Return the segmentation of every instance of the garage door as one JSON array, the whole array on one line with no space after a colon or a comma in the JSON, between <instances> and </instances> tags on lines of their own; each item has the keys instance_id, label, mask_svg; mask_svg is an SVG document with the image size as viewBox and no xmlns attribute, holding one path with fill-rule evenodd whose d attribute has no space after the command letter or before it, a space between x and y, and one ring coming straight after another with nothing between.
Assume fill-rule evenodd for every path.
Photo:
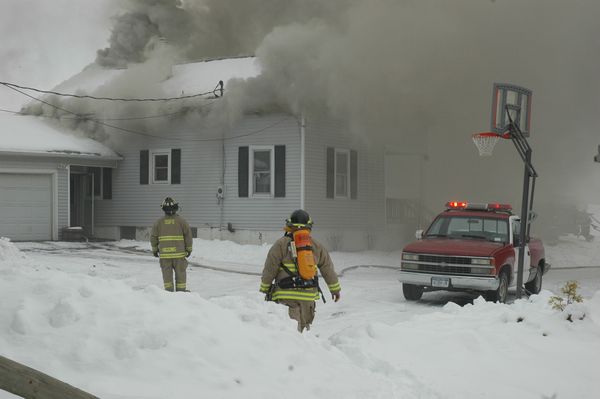
<instances>
[{"instance_id":1,"label":"garage door","mask_svg":"<svg viewBox=\"0 0 600 399\"><path fill-rule=\"evenodd\" d=\"M52 219L53 199L51 174L18 174L0 173L0 235L15 241L40 240L52 240Z\"/></svg>"}]
</instances>

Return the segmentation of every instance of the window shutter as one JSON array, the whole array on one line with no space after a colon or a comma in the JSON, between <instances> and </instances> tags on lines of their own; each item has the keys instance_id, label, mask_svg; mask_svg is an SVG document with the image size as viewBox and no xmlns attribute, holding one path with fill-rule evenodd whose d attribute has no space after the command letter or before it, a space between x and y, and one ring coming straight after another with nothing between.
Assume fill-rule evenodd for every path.
<instances>
[{"instance_id":1,"label":"window shutter","mask_svg":"<svg viewBox=\"0 0 600 399\"><path fill-rule=\"evenodd\" d=\"M286 192L285 189L286 179L285 181L286 171L285 167L286 155L286 149L285 145L275 145L275 167L274 176L275 180L274 195L276 197L285 197Z\"/></svg>"},{"instance_id":2,"label":"window shutter","mask_svg":"<svg viewBox=\"0 0 600 399\"><path fill-rule=\"evenodd\" d=\"M334 185L335 177L334 173L335 163L335 150L331 147L327 147L326 158L326 198L334 198Z\"/></svg>"},{"instance_id":3,"label":"window shutter","mask_svg":"<svg viewBox=\"0 0 600 399\"><path fill-rule=\"evenodd\" d=\"M358 186L357 185L358 176L357 159L357 151L351 149L350 154L350 199L357 199Z\"/></svg>"},{"instance_id":4,"label":"window shutter","mask_svg":"<svg viewBox=\"0 0 600 399\"><path fill-rule=\"evenodd\" d=\"M238 150L238 197L248 197L248 191L249 173L248 169L249 165L249 146L241 146Z\"/></svg>"},{"instance_id":5,"label":"window shutter","mask_svg":"<svg viewBox=\"0 0 600 399\"><path fill-rule=\"evenodd\" d=\"M103 199L112 199L112 168L103 168L102 173L102 183L103 189L102 191L103 195Z\"/></svg>"},{"instance_id":6,"label":"window shutter","mask_svg":"<svg viewBox=\"0 0 600 399\"><path fill-rule=\"evenodd\" d=\"M149 150L141 150L140 153L140 184L148 184L149 182Z\"/></svg>"},{"instance_id":7,"label":"window shutter","mask_svg":"<svg viewBox=\"0 0 600 399\"><path fill-rule=\"evenodd\" d=\"M171 184L181 184L181 149L171 149Z\"/></svg>"}]
</instances>

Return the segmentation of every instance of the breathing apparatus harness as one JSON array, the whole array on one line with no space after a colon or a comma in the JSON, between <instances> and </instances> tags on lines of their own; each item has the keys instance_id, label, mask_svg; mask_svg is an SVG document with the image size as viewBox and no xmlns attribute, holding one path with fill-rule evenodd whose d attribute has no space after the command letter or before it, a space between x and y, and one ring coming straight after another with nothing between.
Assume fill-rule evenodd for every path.
<instances>
[{"instance_id":1,"label":"breathing apparatus harness","mask_svg":"<svg viewBox=\"0 0 600 399\"><path fill-rule=\"evenodd\" d=\"M310 237L310 230L312 226L312 220L305 224L292 223L289 218L286 221L286 232L285 236L290 238L289 248L296 270L296 274L282 263L280 266L289 276L277 281L272 288L278 287L283 289L298 288L317 288L324 303L327 303L319 284L317 271L319 267L315 264L312 243Z\"/></svg>"}]
</instances>

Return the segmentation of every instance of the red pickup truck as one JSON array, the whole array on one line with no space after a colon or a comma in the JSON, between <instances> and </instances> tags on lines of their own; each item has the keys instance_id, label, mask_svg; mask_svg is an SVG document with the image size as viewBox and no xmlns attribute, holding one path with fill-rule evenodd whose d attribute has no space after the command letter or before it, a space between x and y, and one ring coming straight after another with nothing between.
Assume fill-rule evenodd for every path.
<instances>
[{"instance_id":1,"label":"red pickup truck","mask_svg":"<svg viewBox=\"0 0 600 399\"><path fill-rule=\"evenodd\" d=\"M516 286L518 264L520 221L520 217L512 214L511 205L493 203L489 204L475 204L463 202L448 202L445 210L437 216L425 232L421 230L417 231L418 240L405 246L402 253L400 280L402 284L404 297L408 300L415 301L421 299L423 292L440 290L481 292L488 301L506 302L509 286ZM539 239L528 238L525 248L523 280L528 293L538 294L542 287L542 277L551 267L546 263L544 247Z\"/></svg>"}]
</instances>

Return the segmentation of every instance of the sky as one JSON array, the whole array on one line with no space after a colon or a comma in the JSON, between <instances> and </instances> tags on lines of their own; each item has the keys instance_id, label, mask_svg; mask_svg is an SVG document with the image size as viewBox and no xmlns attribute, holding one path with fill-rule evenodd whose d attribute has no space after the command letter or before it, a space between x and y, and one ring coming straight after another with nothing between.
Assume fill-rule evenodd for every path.
<instances>
[{"instance_id":1,"label":"sky","mask_svg":"<svg viewBox=\"0 0 600 399\"><path fill-rule=\"evenodd\" d=\"M599 256L599 245L568 235L556 246L549 249L548 259L554 266L545 276L542 293L506 304L487 303L479 296L427 292L419 303L404 301L394 268L353 268L357 265L399 266L399 252L334 252L330 255L340 276L342 291L340 302L318 303L315 321L310 331L299 335L284 306L264 301L259 289L261 268L270 246L242 245L226 241L194 240L193 264L211 266L188 268L188 293L169 293L162 290L159 263L151 256L149 243L125 240L111 243L16 243L0 238L0 354L51 375L104 399L150 399L202 397L223 398L311 398L496 399L596 399L600 390L597 376L600 328L600 276L597 269L578 269ZM583 302L558 312L547 301L570 279L579 280ZM16 398L0 391L0 399Z\"/></svg>"},{"instance_id":2,"label":"sky","mask_svg":"<svg viewBox=\"0 0 600 399\"><path fill-rule=\"evenodd\" d=\"M10 82L49 90L70 77L94 61L98 49L106 46L110 34L111 18L115 11L116 2L109 0L50 0L0 0L0 34L2 38L0 45L0 81ZM20 94L15 93L4 87L0 87L0 108L18 111L28 99Z\"/></svg>"}]
</instances>

